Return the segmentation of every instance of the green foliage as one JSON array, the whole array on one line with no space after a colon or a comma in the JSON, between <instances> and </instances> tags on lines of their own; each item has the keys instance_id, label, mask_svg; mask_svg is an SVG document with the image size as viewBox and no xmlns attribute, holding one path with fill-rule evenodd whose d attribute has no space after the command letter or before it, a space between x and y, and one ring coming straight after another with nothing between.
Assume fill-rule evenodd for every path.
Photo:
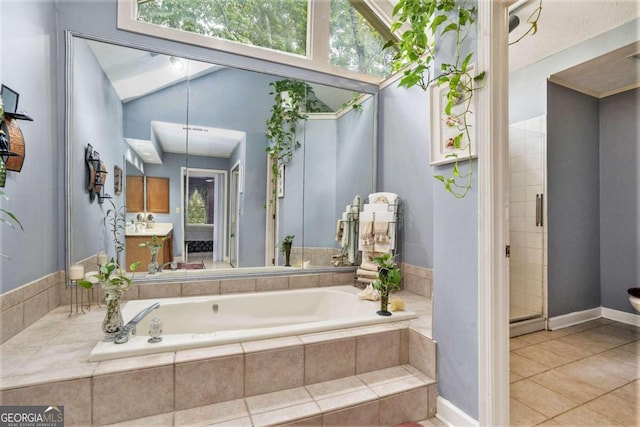
<instances>
[{"instance_id":1,"label":"green foliage","mask_svg":"<svg viewBox=\"0 0 640 427\"><path fill-rule=\"evenodd\" d=\"M188 223L193 224L205 224L207 223L205 202L204 198L198 189L195 189L192 194L189 198L188 203Z\"/></svg>"},{"instance_id":2,"label":"green foliage","mask_svg":"<svg viewBox=\"0 0 640 427\"><path fill-rule=\"evenodd\" d=\"M380 33L360 14L349 0L331 0L330 37L330 64L358 72L382 76L390 74L390 63L394 53L383 48L386 41Z\"/></svg>"},{"instance_id":3,"label":"green foliage","mask_svg":"<svg viewBox=\"0 0 640 427\"><path fill-rule=\"evenodd\" d=\"M538 22L540 18L542 11L542 0L539 0L538 6L530 15L527 19L527 23L529 24L529 27L525 33L524 33L514 41L509 43L509 45L513 45L513 44L517 43L523 39L528 35L535 35L538 30Z\"/></svg>"},{"instance_id":4,"label":"green foliage","mask_svg":"<svg viewBox=\"0 0 640 427\"><path fill-rule=\"evenodd\" d=\"M274 190L269 198L269 205L275 203L277 195L276 185L279 175L279 165L289 163L293 158L293 151L302 145L297 138L296 131L299 120L307 120L308 116L302 112L302 107L306 102L308 95L313 93L311 86L304 82L286 79L269 83L274 88L270 93L274 99L274 103L271 109L271 117L266 121L267 129L266 135L269 141L266 151L272 160L272 182Z\"/></svg>"},{"instance_id":5,"label":"green foliage","mask_svg":"<svg viewBox=\"0 0 640 427\"><path fill-rule=\"evenodd\" d=\"M25 231L22 225L16 216L11 212L0 207L0 223L7 225L13 229L17 227L22 231ZM0 198L9 199L4 192L0 190ZM0 253L0 258L10 258L5 255Z\"/></svg>"},{"instance_id":6,"label":"green foliage","mask_svg":"<svg viewBox=\"0 0 640 427\"><path fill-rule=\"evenodd\" d=\"M387 253L378 257L374 257L373 260L378 266L377 278L373 283L373 287L379 292L381 296L388 296L389 291L400 290L401 273L392 255Z\"/></svg>"},{"instance_id":7,"label":"green foliage","mask_svg":"<svg viewBox=\"0 0 640 427\"><path fill-rule=\"evenodd\" d=\"M140 262L135 262L130 265L129 270L132 272L130 278L126 272L122 271L118 263L112 258L108 263L100 267L99 273L95 276L104 288L118 289L121 292L128 290L131 284L135 270L139 267ZM91 289L93 285L90 281L84 280L79 280L77 284L87 289Z\"/></svg>"},{"instance_id":8,"label":"green foliage","mask_svg":"<svg viewBox=\"0 0 640 427\"><path fill-rule=\"evenodd\" d=\"M143 247L158 248L163 246L166 239L166 237L161 238L156 235L153 235L151 240L139 244L140 247Z\"/></svg>"},{"instance_id":9,"label":"green foliage","mask_svg":"<svg viewBox=\"0 0 640 427\"><path fill-rule=\"evenodd\" d=\"M286 251L291 249L295 235L287 235L283 240L281 243L280 251L283 253L287 252Z\"/></svg>"},{"instance_id":10,"label":"green foliage","mask_svg":"<svg viewBox=\"0 0 640 427\"><path fill-rule=\"evenodd\" d=\"M358 110L361 111L363 106L362 103L359 102L361 94L357 93L354 93L351 100L347 101L342 104L342 108L346 108L350 107L354 110Z\"/></svg>"},{"instance_id":11,"label":"green foliage","mask_svg":"<svg viewBox=\"0 0 640 427\"><path fill-rule=\"evenodd\" d=\"M126 221L126 210L124 205L118 208L111 199L109 201L112 207L112 208L107 211L103 220L105 226L109 226L112 234L112 239L116 256L115 258L115 262L120 263L120 254L125 250L125 245L121 238L124 233Z\"/></svg>"},{"instance_id":12,"label":"green foliage","mask_svg":"<svg viewBox=\"0 0 640 427\"><path fill-rule=\"evenodd\" d=\"M398 86L408 88L416 85L426 91L430 85L446 86L445 94L446 98L445 112L449 117L448 124L459 132L449 142L450 146L466 153L460 160L455 152L447 156L456 159L451 177L439 175L434 177L443 183L446 191L459 198L465 197L471 188L473 165L471 158L471 134L468 118L471 113L472 97L476 89L476 83L484 78L484 73L480 73L475 76L471 73L470 64L473 57L473 51L463 58L461 54L461 45L469 35L472 25L475 21L476 9L470 2L450 0L399 0L394 9L393 14L396 20L390 29L395 32L406 27L397 42L388 42L386 48L393 46L398 50L391 65L394 72L403 70L403 75ZM442 63L438 74L434 70L440 41L445 35L454 40L455 54L452 63ZM461 173L459 163L466 160L469 166L466 172Z\"/></svg>"},{"instance_id":13,"label":"green foliage","mask_svg":"<svg viewBox=\"0 0 640 427\"><path fill-rule=\"evenodd\" d=\"M306 55L307 15L307 2L298 0L184 0L159 0L155 1L138 2L138 20L194 33L301 55Z\"/></svg>"}]
</instances>

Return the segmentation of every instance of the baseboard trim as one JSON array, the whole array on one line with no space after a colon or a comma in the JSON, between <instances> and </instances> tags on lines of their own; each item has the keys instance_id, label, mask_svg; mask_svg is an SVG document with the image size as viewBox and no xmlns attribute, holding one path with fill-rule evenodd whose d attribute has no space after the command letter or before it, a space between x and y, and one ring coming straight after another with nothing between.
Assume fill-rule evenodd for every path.
<instances>
[{"instance_id":1,"label":"baseboard trim","mask_svg":"<svg viewBox=\"0 0 640 427\"><path fill-rule=\"evenodd\" d=\"M510 324L510 338L538 331L544 330L546 325L545 324L545 319L541 317L542 318L531 319L523 321L515 322Z\"/></svg>"},{"instance_id":2,"label":"baseboard trim","mask_svg":"<svg viewBox=\"0 0 640 427\"><path fill-rule=\"evenodd\" d=\"M608 319L627 324L640 327L640 315L632 313L625 312L618 310L602 307L602 317Z\"/></svg>"},{"instance_id":3,"label":"baseboard trim","mask_svg":"<svg viewBox=\"0 0 640 427\"><path fill-rule=\"evenodd\" d=\"M437 400L437 405L436 417L446 425L449 426L479 426L479 422L467 414L449 401L438 395Z\"/></svg>"},{"instance_id":4,"label":"baseboard trim","mask_svg":"<svg viewBox=\"0 0 640 427\"><path fill-rule=\"evenodd\" d=\"M597 307L595 308L553 317L549 318L549 329L552 330L560 329L564 328L602 317L602 307Z\"/></svg>"}]
</instances>

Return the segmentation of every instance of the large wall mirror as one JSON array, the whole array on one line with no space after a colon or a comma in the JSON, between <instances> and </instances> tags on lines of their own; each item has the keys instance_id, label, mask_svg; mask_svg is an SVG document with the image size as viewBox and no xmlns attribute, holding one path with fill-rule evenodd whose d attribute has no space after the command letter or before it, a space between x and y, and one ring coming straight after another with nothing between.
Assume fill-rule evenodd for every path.
<instances>
[{"instance_id":1,"label":"large wall mirror","mask_svg":"<svg viewBox=\"0 0 640 427\"><path fill-rule=\"evenodd\" d=\"M159 279L190 276L276 272L287 273L338 267L331 261L344 250L336 239L337 220L356 195L366 197L375 186L375 96L309 82L307 106L311 105L307 120L298 122L296 135L300 145L274 181L267 154L266 122L274 105L273 84L284 77L193 60L70 35L67 63L68 99L67 151L69 263L85 262L103 251L110 258L116 255L114 239L126 245L119 263L142 262L135 279ZM286 236L294 236L290 265L286 267L280 245ZM126 219L124 227L113 234L106 217L120 212ZM162 245L157 256L159 268L150 275L151 243ZM97 171L107 177L91 198L88 188ZM92 169L87 162L88 151L98 157L101 166Z\"/></svg>"}]
</instances>

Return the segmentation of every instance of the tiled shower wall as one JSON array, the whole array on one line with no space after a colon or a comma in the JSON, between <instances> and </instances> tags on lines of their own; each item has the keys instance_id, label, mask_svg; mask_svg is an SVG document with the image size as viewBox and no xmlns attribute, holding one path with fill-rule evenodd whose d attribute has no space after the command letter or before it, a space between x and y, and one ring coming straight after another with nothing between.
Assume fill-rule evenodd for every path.
<instances>
[{"instance_id":1,"label":"tiled shower wall","mask_svg":"<svg viewBox=\"0 0 640 427\"><path fill-rule=\"evenodd\" d=\"M546 247L547 237L546 199L544 200L543 217L543 226L536 226L536 195L546 193L546 117L542 116L511 125L509 131L510 171L510 243L511 247L510 270L510 320L516 320L540 316L545 313L546 297L547 263Z\"/></svg>"}]
</instances>

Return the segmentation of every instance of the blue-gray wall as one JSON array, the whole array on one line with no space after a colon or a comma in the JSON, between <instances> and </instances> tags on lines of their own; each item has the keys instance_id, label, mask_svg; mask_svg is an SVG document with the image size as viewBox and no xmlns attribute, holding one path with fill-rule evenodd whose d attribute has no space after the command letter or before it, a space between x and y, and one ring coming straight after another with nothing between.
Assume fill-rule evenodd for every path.
<instances>
[{"instance_id":1,"label":"blue-gray wall","mask_svg":"<svg viewBox=\"0 0 640 427\"><path fill-rule=\"evenodd\" d=\"M551 317L600 306L600 273L599 194L599 128L597 99L551 83L549 83L547 94L548 107L547 122L548 249L549 253L548 272L548 310Z\"/></svg>"},{"instance_id":2,"label":"blue-gray wall","mask_svg":"<svg viewBox=\"0 0 640 427\"><path fill-rule=\"evenodd\" d=\"M410 264L434 269L434 323L433 335L438 343L438 372L439 394L469 415L477 419L478 415L477 266L477 164L473 161L476 172L470 193L463 199L454 199L433 176L438 174L451 175L452 165L430 167L430 113L428 93L417 88L401 89L393 84L381 90L379 98L378 191L397 191L403 202L404 241L402 261Z\"/></svg>"},{"instance_id":3,"label":"blue-gray wall","mask_svg":"<svg viewBox=\"0 0 640 427\"><path fill-rule=\"evenodd\" d=\"M601 302L603 307L635 313L628 300L627 288L640 286L640 100L640 89L636 89L601 99L599 105L600 143L599 151L600 181L600 266Z\"/></svg>"},{"instance_id":4,"label":"blue-gray wall","mask_svg":"<svg viewBox=\"0 0 640 427\"><path fill-rule=\"evenodd\" d=\"M599 181L591 192L578 200L576 195L569 195L567 200L554 200L554 184L551 177L548 178L549 272L548 283L549 305L549 316L556 316L601 305L625 311L632 311L630 306L624 302L625 293L619 294L624 286L616 282L622 278L613 271L608 271L614 264L603 260L610 257L611 245L603 246L601 224L608 219L601 217L596 223L593 217L595 211L602 216L602 200L592 199L605 197L603 188L597 193L592 192L600 185L606 185L611 181L603 177L605 171L601 170ZM581 43L510 74L509 85L510 123L516 122L547 114L548 130L552 132L550 123L555 123L562 128L571 124L562 122L569 111L558 111L561 116L554 118L547 109L554 100L548 99L547 82L548 76L629 44L637 40L640 20L636 19L626 24ZM563 205L562 209L577 212L586 205L597 207L592 211L579 213L578 222L588 223L596 227L587 231L581 230L581 236L587 233L589 237L578 237L568 232L576 228L554 227L554 214L551 210L555 204L558 209L559 202ZM581 239L585 243L598 244L588 249L581 249L582 256L589 251L589 259L595 263L586 269L592 276L581 286L571 277L583 277L584 270L568 271L561 268L570 265L571 258L575 268L581 268L582 263L577 262L578 254L565 254L570 244L577 245L576 239ZM560 147L552 147L553 142L548 141L547 162L560 167L563 159L554 159L554 152L560 151ZM598 130L599 110L592 117L594 121L586 125L591 129ZM556 170L554 181L563 180L572 174ZM597 154L589 159L598 168L604 167L603 159L599 159ZM632 252L628 252L625 262L635 262ZM595 175L589 175L587 182L593 183ZM576 288L585 288L584 292L575 294ZM614 103L605 98L599 104L604 105L608 102ZM593 253L597 249L601 255L597 259ZM569 137L573 140L577 140L573 131ZM604 141L598 141L602 153ZM604 295L616 295L614 300ZM597 134L588 137L599 139ZM564 158L574 167L573 161ZM593 144L589 153L593 156ZM612 278L605 282L604 277ZM629 148L630 157L633 151ZM600 121L600 126L606 125ZM590 221L585 218L591 216Z\"/></svg>"},{"instance_id":5,"label":"blue-gray wall","mask_svg":"<svg viewBox=\"0 0 640 427\"><path fill-rule=\"evenodd\" d=\"M64 175L64 144L61 144L59 122L64 116L58 109L58 92L63 75L58 72L56 9L55 2L41 1L0 1L0 34L3 49L0 74L1 82L20 93L19 109L27 112L35 121L19 121L25 142L25 160L21 173L7 171L6 185L2 190L8 196L8 200L0 199L0 207L14 213L24 226L24 233L0 223L0 253L10 256L11 260L0 257L0 292L5 292L58 270L64 265L65 254Z\"/></svg>"},{"instance_id":6,"label":"blue-gray wall","mask_svg":"<svg viewBox=\"0 0 640 427\"><path fill-rule=\"evenodd\" d=\"M114 164L124 169L124 154L127 146L122 133L122 104L86 41L78 39L74 44L73 80L71 130L73 145L71 153L71 201L73 208L71 216L72 255L70 259L73 264L104 250L110 258L116 256L111 229L105 227L103 222L107 212L114 209L110 202L118 209L122 206L124 193L118 197L114 193ZM87 144L91 144L94 150L98 152L108 171L104 191L114 197L100 205L97 198L91 203L87 187L89 178L85 154ZM119 240L124 242L124 236L119 232Z\"/></svg>"}]
</instances>

